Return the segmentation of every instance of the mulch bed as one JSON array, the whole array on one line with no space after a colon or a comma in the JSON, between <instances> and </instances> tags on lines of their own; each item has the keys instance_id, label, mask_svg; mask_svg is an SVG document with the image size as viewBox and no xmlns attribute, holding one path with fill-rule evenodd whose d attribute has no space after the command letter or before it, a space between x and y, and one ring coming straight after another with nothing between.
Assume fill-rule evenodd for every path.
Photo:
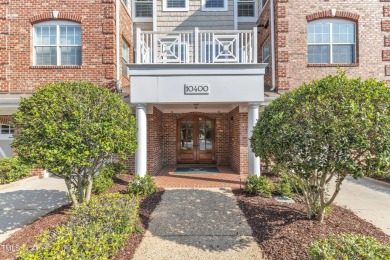
<instances>
[{"instance_id":1,"label":"mulch bed","mask_svg":"<svg viewBox=\"0 0 390 260\"><path fill-rule=\"evenodd\" d=\"M3 245L8 246L12 246L13 249L25 244L30 248L34 243L34 238L45 231L55 229L56 226L66 223L69 218L66 214L66 211L70 209L70 204L61 207L51 212L13 234L6 240L0 244L0 259L4 260L7 259L14 259L16 255L17 251L8 252L1 247ZM156 194L148 197L141 201L139 211L140 225L144 231L138 234L131 234L123 250L119 252L117 256L114 258L115 260L130 259L135 252L136 249L141 242L145 231L148 227L148 223L150 219L150 216L161 200L163 189L159 189ZM132 177L131 175L123 174L117 176L114 180L114 185L106 192L111 193L117 192L124 193Z\"/></svg>"},{"instance_id":2,"label":"mulch bed","mask_svg":"<svg viewBox=\"0 0 390 260\"><path fill-rule=\"evenodd\" d=\"M267 259L309 259L307 250L313 240L325 238L330 235L344 233L357 233L374 237L383 242L390 242L390 237L374 226L356 216L352 211L333 205L331 213L322 224L316 221L307 219L303 202L298 202L293 204L281 203L276 201L272 198L264 198L257 196L248 196L241 190L233 190L239 205L252 229L254 237L266 255Z\"/></svg>"}]
</instances>

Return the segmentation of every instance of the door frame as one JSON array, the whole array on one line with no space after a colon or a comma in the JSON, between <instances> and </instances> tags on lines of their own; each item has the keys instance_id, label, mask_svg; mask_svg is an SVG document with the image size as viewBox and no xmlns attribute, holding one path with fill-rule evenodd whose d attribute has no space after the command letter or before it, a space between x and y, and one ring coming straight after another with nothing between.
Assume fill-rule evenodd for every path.
<instances>
[{"instance_id":1,"label":"door frame","mask_svg":"<svg viewBox=\"0 0 390 260\"><path fill-rule=\"evenodd\" d=\"M216 131L216 120L210 116L204 115L200 115L194 114L196 115L186 115L177 119L176 124L177 131L176 132L176 145L177 149L176 153L177 163L180 164L215 164L216 160L215 161ZM199 158L200 151L199 146L199 118L205 118L212 122L212 151L211 149L212 157L212 161L200 161ZM193 122L193 144L195 156L195 161L189 161L181 160L180 156L181 150L180 140L181 134L181 121L191 118Z\"/></svg>"}]
</instances>

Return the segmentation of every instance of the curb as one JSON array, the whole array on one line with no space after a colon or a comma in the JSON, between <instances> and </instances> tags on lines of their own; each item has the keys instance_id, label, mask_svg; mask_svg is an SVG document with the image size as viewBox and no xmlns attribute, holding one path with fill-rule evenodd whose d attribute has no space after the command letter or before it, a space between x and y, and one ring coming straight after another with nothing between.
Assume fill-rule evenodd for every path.
<instances>
[{"instance_id":1,"label":"curb","mask_svg":"<svg viewBox=\"0 0 390 260\"><path fill-rule=\"evenodd\" d=\"M3 190L13 188L21 185L32 180L39 179L39 176L31 176L33 177L28 177L21 180L16 181L8 184L0 185L0 191Z\"/></svg>"}]
</instances>

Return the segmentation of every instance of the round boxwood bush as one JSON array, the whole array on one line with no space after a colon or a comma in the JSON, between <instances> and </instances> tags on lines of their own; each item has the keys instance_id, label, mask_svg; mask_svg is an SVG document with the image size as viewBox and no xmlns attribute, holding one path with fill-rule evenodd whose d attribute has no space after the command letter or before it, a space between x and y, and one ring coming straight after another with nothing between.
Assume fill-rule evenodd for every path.
<instances>
[{"instance_id":1,"label":"round boxwood bush","mask_svg":"<svg viewBox=\"0 0 390 260\"><path fill-rule=\"evenodd\" d=\"M127 193L143 197L146 196L156 193L157 189L154 179L148 174L147 174L143 177L139 176L135 176L133 180L129 185L127 189Z\"/></svg>"},{"instance_id":2,"label":"round boxwood bush","mask_svg":"<svg viewBox=\"0 0 390 260\"><path fill-rule=\"evenodd\" d=\"M258 195L266 197L271 197L273 189L273 185L267 177L263 176L258 176L252 175L254 176L250 176L245 180L245 184L244 191L250 194L254 195Z\"/></svg>"},{"instance_id":3,"label":"round boxwood bush","mask_svg":"<svg viewBox=\"0 0 390 260\"><path fill-rule=\"evenodd\" d=\"M363 80L359 78L349 80L344 72L339 71L336 75L313 81L283 95L274 101L267 107L257 123L251 139L251 146L255 154L267 163L273 163L289 175L296 177L305 199L308 217L323 221L326 208L332 204L340 190L343 181L349 173L356 178L375 173L385 173L390 171L390 90L385 84L374 79ZM331 181L335 183L336 188L332 194L328 194L326 187Z\"/></svg>"}]
</instances>

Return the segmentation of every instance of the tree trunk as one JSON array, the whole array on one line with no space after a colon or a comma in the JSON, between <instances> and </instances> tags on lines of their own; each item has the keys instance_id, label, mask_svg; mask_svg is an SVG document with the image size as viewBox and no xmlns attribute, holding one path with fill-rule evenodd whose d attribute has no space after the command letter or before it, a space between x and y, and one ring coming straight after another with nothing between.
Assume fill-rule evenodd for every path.
<instances>
[{"instance_id":1,"label":"tree trunk","mask_svg":"<svg viewBox=\"0 0 390 260\"><path fill-rule=\"evenodd\" d=\"M65 181L68 191L68 193L71 199L74 206L74 207L78 207L79 204L75 194L75 189L71 186L73 186L70 180L69 179L65 179Z\"/></svg>"},{"instance_id":2,"label":"tree trunk","mask_svg":"<svg viewBox=\"0 0 390 260\"><path fill-rule=\"evenodd\" d=\"M85 198L86 202L89 202L91 198L93 183L93 179L92 174L89 174L88 177L88 183L86 191L86 195Z\"/></svg>"}]
</instances>

